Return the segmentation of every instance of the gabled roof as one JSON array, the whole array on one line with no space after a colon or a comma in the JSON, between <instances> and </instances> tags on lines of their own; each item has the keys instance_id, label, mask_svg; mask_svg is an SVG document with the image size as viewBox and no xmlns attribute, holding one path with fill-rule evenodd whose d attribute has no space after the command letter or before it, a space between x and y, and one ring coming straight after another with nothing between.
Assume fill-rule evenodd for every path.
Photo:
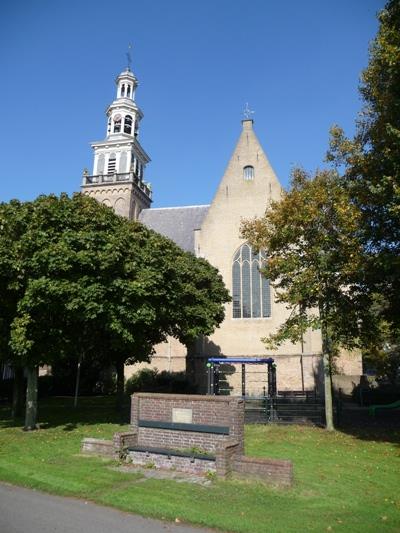
<instances>
[{"instance_id":1,"label":"gabled roof","mask_svg":"<svg viewBox=\"0 0 400 533\"><path fill-rule=\"evenodd\" d=\"M209 205L202 205L198 206L189 206L165 208L151 208L142 210L138 220L151 229L171 239L183 249L194 253L194 231L200 228L204 218L209 208Z\"/></svg>"}]
</instances>

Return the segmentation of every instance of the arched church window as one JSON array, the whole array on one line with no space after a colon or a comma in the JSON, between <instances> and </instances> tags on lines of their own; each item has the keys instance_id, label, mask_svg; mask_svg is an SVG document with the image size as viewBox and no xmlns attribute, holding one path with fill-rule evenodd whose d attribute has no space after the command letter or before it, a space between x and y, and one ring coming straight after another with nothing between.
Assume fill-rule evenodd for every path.
<instances>
[{"instance_id":1,"label":"arched church window","mask_svg":"<svg viewBox=\"0 0 400 533\"><path fill-rule=\"evenodd\" d=\"M114 133L117 133L121 131L121 120L122 118L120 114L116 114L114 118Z\"/></svg>"},{"instance_id":2,"label":"arched church window","mask_svg":"<svg viewBox=\"0 0 400 533\"><path fill-rule=\"evenodd\" d=\"M125 84L122 84L121 91L121 97L124 97L125 95Z\"/></svg>"},{"instance_id":3,"label":"arched church window","mask_svg":"<svg viewBox=\"0 0 400 533\"><path fill-rule=\"evenodd\" d=\"M110 133L111 131L111 117L109 117L107 127L107 133Z\"/></svg>"},{"instance_id":4,"label":"arched church window","mask_svg":"<svg viewBox=\"0 0 400 533\"><path fill-rule=\"evenodd\" d=\"M243 176L244 180L249 181L253 180L254 178L254 167L249 165L247 166L245 166L243 170Z\"/></svg>"},{"instance_id":5,"label":"arched church window","mask_svg":"<svg viewBox=\"0 0 400 533\"><path fill-rule=\"evenodd\" d=\"M115 173L116 169L116 155L115 153L111 153L109 157L108 164L108 168L107 170L108 174L112 174Z\"/></svg>"},{"instance_id":6,"label":"arched church window","mask_svg":"<svg viewBox=\"0 0 400 533\"><path fill-rule=\"evenodd\" d=\"M132 116L128 115L125 116L124 125L124 132L128 134L131 134L132 130Z\"/></svg>"},{"instance_id":7,"label":"arched church window","mask_svg":"<svg viewBox=\"0 0 400 533\"><path fill-rule=\"evenodd\" d=\"M264 251L255 252L250 245L246 243L241 246L234 255L232 267L232 285L233 307L233 318L265 318L271 316L270 285L268 280L263 276L260 271L266 263L266 255Z\"/></svg>"},{"instance_id":8,"label":"arched church window","mask_svg":"<svg viewBox=\"0 0 400 533\"><path fill-rule=\"evenodd\" d=\"M127 97L129 98L131 94L131 87L129 84L127 87Z\"/></svg>"}]
</instances>

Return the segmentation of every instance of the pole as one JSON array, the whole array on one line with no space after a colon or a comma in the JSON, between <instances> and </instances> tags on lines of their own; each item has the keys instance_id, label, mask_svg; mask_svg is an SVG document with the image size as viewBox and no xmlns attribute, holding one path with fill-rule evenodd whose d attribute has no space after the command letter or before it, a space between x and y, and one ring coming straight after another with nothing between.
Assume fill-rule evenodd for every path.
<instances>
[{"instance_id":1,"label":"pole","mask_svg":"<svg viewBox=\"0 0 400 533\"><path fill-rule=\"evenodd\" d=\"M271 397L272 397L273 384L272 383L272 363L268 363L268 396Z\"/></svg>"},{"instance_id":2,"label":"pole","mask_svg":"<svg viewBox=\"0 0 400 533\"><path fill-rule=\"evenodd\" d=\"M219 395L219 364L215 364L213 367L213 381L214 395Z\"/></svg>"},{"instance_id":3,"label":"pole","mask_svg":"<svg viewBox=\"0 0 400 533\"><path fill-rule=\"evenodd\" d=\"M304 335L302 331L301 338L301 351L300 358L301 374L302 390L303 394L305 389L304 382L304 372L303 363L304 345Z\"/></svg>"},{"instance_id":4,"label":"pole","mask_svg":"<svg viewBox=\"0 0 400 533\"><path fill-rule=\"evenodd\" d=\"M77 366L77 371L75 387L74 402L74 408L76 408L78 403L78 397L80 380L80 376L82 357L82 353L80 353Z\"/></svg>"},{"instance_id":5,"label":"pole","mask_svg":"<svg viewBox=\"0 0 400 533\"><path fill-rule=\"evenodd\" d=\"M207 394L209 395L213 395L214 393L214 385L213 381L214 376L214 372L212 363L207 363Z\"/></svg>"},{"instance_id":6,"label":"pole","mask_svg":"<svg viewBox=\"0 0 400 533\"><path fill-rule=\"evenodd\" d=\"M272 393L274 398L276 397L277 393L276 374L276 366L273 362L271 366L272 368Z\"/></svg>"}]
</instances>

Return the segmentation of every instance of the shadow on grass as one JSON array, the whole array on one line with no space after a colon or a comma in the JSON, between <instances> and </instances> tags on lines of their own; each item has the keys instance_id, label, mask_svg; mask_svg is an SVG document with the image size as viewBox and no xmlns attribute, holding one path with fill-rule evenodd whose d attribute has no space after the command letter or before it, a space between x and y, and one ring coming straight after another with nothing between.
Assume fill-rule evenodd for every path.
<instances>
[{"instance_id":1,"label":"shadow on grass","mask_svg":"<svg viewBox=\"0 0 400 533\"><path fill-rule=\"evenodd\" d=\"M121 413L116 412L115 405L115 397L111 396L85 397L79 398L78 407L73 407L73 397L56 397L39 400L38 407L38 424L41 430L63 426L63 430L67 432L76 429L78 425L116 424L123 425L129 424L130 400L128 399ZM11 419L11 405L2 405L0 408L0 429L19 427L23 427L24 423L24 418Z\"/></svg>"},{"instance_id":2,"label":"shadow on grass","mask_svg":"<svg viewBox=\"0 0 400 533\"><path fill-rule=\"evenodd\" d=\"M336 427L342 432L353 436L360 440L382 442L389 442L400 446L400 411L380 411L374 416L369 415L368 410L344 410L341 415L340 421Z\"/></svg>"}]
</instances>

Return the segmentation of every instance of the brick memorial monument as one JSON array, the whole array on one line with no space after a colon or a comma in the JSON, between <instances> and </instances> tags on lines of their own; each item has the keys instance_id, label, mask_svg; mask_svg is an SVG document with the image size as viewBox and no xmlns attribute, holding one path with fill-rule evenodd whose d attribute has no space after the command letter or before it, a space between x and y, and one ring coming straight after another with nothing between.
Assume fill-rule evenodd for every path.
<instances>
[{"instance_id":1,"label":"brick memorial monument","mask_svg":"<svg viewBox=\"0 0 400 533\"><path fill-rule=\"evenodd\" d=\"M215 473L220 477L236 477L255 478L264 482L286 486L291 486L293 479L293 467L291 461L248 457L244 455L244 402L241 397L140 393L132 396L131 411L131 432L115 433L113 441L103 441L99 439L83 439L82 451L126 458L127 462L146 467L169 469L195 474Z\"/></svg>"}]
</instances>

